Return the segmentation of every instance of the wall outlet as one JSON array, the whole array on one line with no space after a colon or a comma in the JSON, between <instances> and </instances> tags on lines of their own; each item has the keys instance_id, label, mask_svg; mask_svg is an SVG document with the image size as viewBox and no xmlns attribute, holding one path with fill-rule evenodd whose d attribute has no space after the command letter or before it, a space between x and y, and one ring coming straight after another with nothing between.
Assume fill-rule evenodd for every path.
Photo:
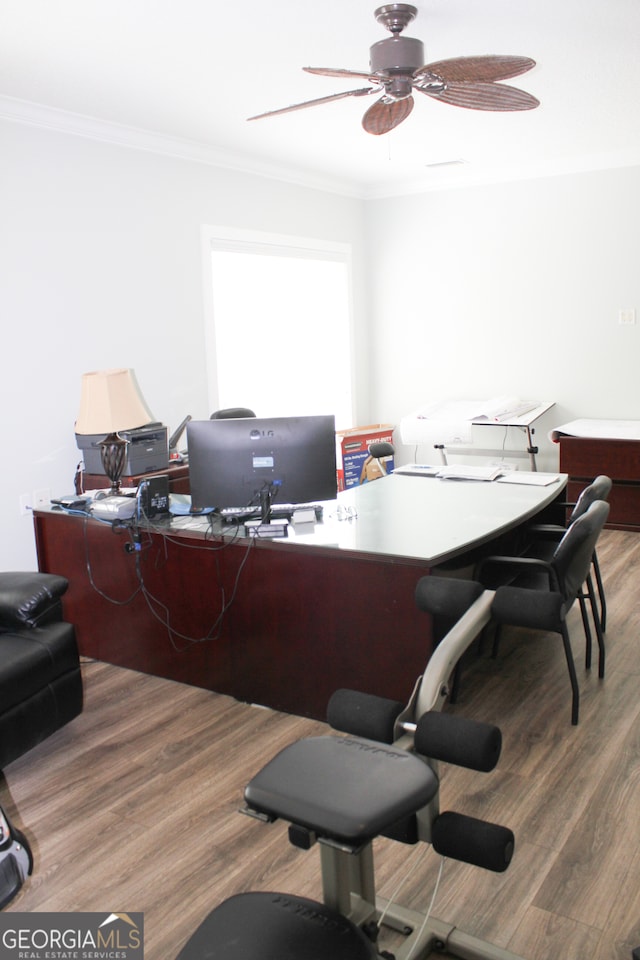
<instances>
[{"instance_id":1,"label":"wall outlet","mask_svg":"<svg viewBox=\"0 0 640 960\"><path fill-rule=\"evenodd\" d=\"M618 320L619 325L635 325L636 321L636 313L635 308L629 308L625 309L619 309Z\"/></svg>"},{"instance_id":2,"label":"wall outlet","mask_svg":"<svg viewBox=\"0 0 640 960\"><path fill-rule=\"evenodd\" d=\"M32 514L33 505L32 500L32 494L26 493L19 496L19 504L20 514L24 516Z\"/></svg>"},{"instance_id":3,"label":"wall outlet","mask_svg":"<svg viewBox=\"0 0 640 960\"><path fill-rule=\"evenodd\" d=\"M50 488L40 488L42 489L35 490L33 496L33 508L38 509L50 506Z\"/></svg>"}]
</instances>

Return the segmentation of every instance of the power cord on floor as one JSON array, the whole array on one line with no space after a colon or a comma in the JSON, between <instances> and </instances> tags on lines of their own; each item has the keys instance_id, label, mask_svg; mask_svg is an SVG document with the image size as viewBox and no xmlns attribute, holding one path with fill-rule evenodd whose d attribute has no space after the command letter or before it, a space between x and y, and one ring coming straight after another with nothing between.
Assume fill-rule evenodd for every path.
<instances>
[{"instance_id":1,"label":"power cord on floor","mask_svg":"<svg viewBox=\"0 0 640 960\"><path fill-rule=\"evenodd\" d=\"M417 849L420 855L416 857L413 864L399 882L394 890L378 920L378 929L383 926L385 918L396 902L401 890L410 879L422 861L422 855L423 851L418 847ZM430 903L417 936L407 955L406 960L410 960L416 946L417 946L430 918L436 898L441 882L446 858L443 855L440 859L439 868Z\"/></svg>"}]
</instances>

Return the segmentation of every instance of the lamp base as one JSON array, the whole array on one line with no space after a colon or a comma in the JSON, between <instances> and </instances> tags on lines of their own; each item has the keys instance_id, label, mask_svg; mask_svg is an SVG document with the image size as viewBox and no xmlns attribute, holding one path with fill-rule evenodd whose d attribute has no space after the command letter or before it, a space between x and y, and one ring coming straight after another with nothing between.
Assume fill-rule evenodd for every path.
<instances>
[{"instance_id":1,"label":"lamp base","mask_svg":"<svg viewBox=\"0 0 640 960\"><path fill-rule=\"evenodd\" d=\"M109 495L114 497L120 493L121 478L125 467L128 442L115 432L108 435L100 442L101 458L104 471L111 483Z\"/></svg>"}]
</instances>

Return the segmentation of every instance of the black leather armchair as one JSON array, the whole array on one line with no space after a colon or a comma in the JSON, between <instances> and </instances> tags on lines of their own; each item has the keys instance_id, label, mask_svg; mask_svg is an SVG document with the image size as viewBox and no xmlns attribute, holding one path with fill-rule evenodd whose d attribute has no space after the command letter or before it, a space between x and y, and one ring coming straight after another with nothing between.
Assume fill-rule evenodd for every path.
<instances>
[{"instance_id":1,"label":"black leather armchair","mask_svg":"<svg viewBox=\"0 0 640 960\"><path fill-rule=\"evenodd\" d=\"M73 626L63 621L61 599L69 584L63 576L29 572L0 572L0 770L45 739L79 714L83 707L83 689L77 645Z\"/></svg>"}]
</instances>

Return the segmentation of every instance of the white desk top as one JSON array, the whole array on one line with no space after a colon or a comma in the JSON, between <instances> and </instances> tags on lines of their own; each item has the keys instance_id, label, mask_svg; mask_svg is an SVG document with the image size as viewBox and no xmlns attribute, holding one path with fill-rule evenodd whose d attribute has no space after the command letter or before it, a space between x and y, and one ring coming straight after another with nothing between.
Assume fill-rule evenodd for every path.
<instances>
[{"instance_id":1,"label":"white desk top","mask_svg":"<svg viewBox=\"0 0 640 960\"><path fill-rule=\"evenodd\" d=\"M482 481L445 480L427 477L393 475L340 493L338 502L325 505L324 522L316 525L313 532L300 534L292 529L288 538L277 542L332 547L340 550L421 560L431 565L441 563L494 538L533 516L556 498L566 486L567 476L563 474L550 485L540 486ZM338 505L344 513L350 507L356 513L353 519L338 520Z\"/></svg>"},{"instance_id":2,"label":"white desk top","mask_svg":"<svg viewBox=\"0 0 640 960\"><path fill-rule=\"evenodd\" d=\"M640 420L583 419L578 419L553 429L549 435L550 439L556 443L562 436L586 438L636 440L640 440Z\"/></svg>"}]
</instances>

